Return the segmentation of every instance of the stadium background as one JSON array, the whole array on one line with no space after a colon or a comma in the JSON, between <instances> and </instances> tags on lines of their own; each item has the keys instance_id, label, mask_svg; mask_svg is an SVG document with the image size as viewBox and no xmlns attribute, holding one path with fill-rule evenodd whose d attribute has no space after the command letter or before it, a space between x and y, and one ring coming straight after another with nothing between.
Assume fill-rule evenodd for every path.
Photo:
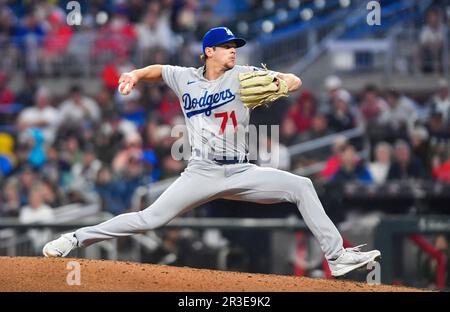
<instances>
[{"instance_id":1,"label":"stadium background","mask_svg":"<svg viewBox=\"0 0 450 312\"><path fill-rule=\"evenodd\" d=\"M381 10L380 25L368 25L368 1L343 0L215 1L186 0L144 1L80 1L82 25L68 25L66 1L0 1L0 255L27 256L39 255L43 244L62 230L62 225L92 223L122 213L146 208L182 171L187 163L173 160L170 154L171 144L178 138L170 136L172 127L184 123L178 101L170 89L162 85L141 84L128 98L116 92L119 73L154 63L200 66L201 36L211 27L224 25L250 42L238 52L237 63L258 66L262 61L272 69L297 74L305 83L300 91L268 108L254 110L251 121L257 125L280 125L279 159L275 162L257 161L260 165L273 166L312 178L327 212L342 232L348 245L367 242L369 247L380 248L384 256L381 268L382 282L435 289L448 287L450 159L449 37L450 7L446 1L379 1ZM222 227L170 227L139 236L102 244L77 253L79 257L120 259L181 266L250 272L329 277L319 246L307 231L287 231L280 229L250 229L243 224L241 229ZM246 218L294 221L300 217L293 205L260 205L238 202L216 201L198 208L185 217L195 218ZM45 228L28 225L36 222L55 224ZM270 143L262 139L261 154ZM356 273L349 278L364 279Z\"/></svg>"}]
</instances>

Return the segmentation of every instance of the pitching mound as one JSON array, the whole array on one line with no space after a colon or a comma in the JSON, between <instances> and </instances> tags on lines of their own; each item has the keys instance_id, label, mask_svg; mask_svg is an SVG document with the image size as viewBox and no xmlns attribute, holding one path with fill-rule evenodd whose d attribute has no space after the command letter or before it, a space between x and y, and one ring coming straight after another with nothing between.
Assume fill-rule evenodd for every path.
<instances>
[{"instance_id":1,"label":"pitching mound","mask_svg":"<svg viewBox=\"0 0 450 312\"><path fill-rule=\"evenodd\" d=\"M200 292L216 291L221 292L269 292L273 291L292 292L311 292L330 291L336 292L366 291L377 292L384 291L391 292L420 291L416 289L382 285L374 286L346 281L316 279L287 276L255 274L206 270L114 261L61 258L13 257L0 257L0 292L11 291L142 291L183 292L187 291ZM68 285L68 275L72 284L79 278L80 285ZM75 271L78 265L71 262L73 261L79 264L79 276Z\"/></svg>"}]
</instances>

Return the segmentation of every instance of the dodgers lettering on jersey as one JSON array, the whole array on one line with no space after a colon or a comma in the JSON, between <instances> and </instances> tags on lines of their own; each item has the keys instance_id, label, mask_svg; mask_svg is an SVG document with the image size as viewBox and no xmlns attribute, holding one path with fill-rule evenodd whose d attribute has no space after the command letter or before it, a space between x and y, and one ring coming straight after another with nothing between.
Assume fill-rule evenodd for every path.
<instances>
[{"instance_id":1,"label":"dodgers lettering on jersey","mask_svg":"<svg viewBox=\"0 0 450 312\"><path fill-rule=\"evenodd\" d=\"M179 99L184 115L189 137L189 142L192 149L226 157L230 156L244 157L248 152L248 128L250 117L250 110L243 105L239 95L239 87L238 74L259 69L255 67L235 65L233 69L228 70L222 76L215 80L207 80L203 75L203 67L198 68L163 65L162 76L167 85L175 92ZM204 158L204 155L198 157L193 154L191 158Z\"/></svg>"},{"instance_id":2,"label":"dodgers lettering on jersey","mask_svg":"<svg viewBox=\"0 0 450 312\"><path fill-rule=\"evenodd\" d=\"M183 93L182 98L183 107L187 117L189 118L195 115L204 113L206 116L210 116L212 111L234 100L237 97L230 91L232 90L228 89L219 93L212 94L208 94L208 91L205 91L204 95L198 99L199 98L191 98L190 93ZM197 107L201 108L196 110Z\"/></svg>"}]
</instances>

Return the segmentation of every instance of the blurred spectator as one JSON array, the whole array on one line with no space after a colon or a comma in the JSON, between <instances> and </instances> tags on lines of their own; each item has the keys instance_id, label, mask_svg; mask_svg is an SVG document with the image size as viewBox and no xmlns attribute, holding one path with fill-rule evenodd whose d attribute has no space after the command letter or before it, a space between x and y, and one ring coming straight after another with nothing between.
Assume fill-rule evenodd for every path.
<instances>
[{"instance_id":1,"label":"blurred spectator","mask_svg":"<svg viewBox=\"0 0 450 312\"><path fill-rule=\"evenodd\" d=\"M328 127L328 123L327 119L325 115L321 113L318 113L313 117L311 125L311 128L307 131L300 135L300 140L303 142L316 139L332 133L332 132Z\"/></svg>"},{"instance_id":2,"label":"blurred spectator","mask_svg":"<svg viewBox=\"0 0 450 312\"><path fill-rule=\"evenodd\" d=\"M0 181L4 178L2 177L9 175L13 170L13 165L11 161L7 156L0 154Z\"/></svg>"},{"instance_id":3,"label":"blurred spectator","mask_svg":"<svg viewBox=\"0 0 450 312\"><path fill-rule=\"evenodd\" d=\"M341 90L349 92L343 88L343 84L341 78L335 75L331 75L325 78L324 87L326 93L323 99L320 104L319 111L326 114L330 114L333 109L335 104L337 101L339 93ZM350 105L352 101L351 97L350 100L346 103Z\"/></svg>"},{"instance_id":4,"label":"blurred spectator","mask_svg":"<svg viewBox=\"0 0 450 312\"><path fill-rule=\"evenodd\" d=\"M42 185L39 183L34 183L30 190L29 195L29 204L20 209L19 221L24 224L28 224L46 222L52 222L55 220L55 216L53 210L44 202ZM27 230L27 234L30 238L32 242L35 252L41 252L42 247L51 237L51 229L40 230L34 229Z\"/></svg>"},{"instance_id":5,"label":"blurred spectator","mask_svg":"<svg viewBox=\"0 0 450 312\"><path fill-rule=\"evenodd\" d=\"M291 107L287 113L286 118L291 120L295 125L296 129L296 133L300 134L310 129L312 124L313 118L316 113L316 101L312 93L308 90L304 90L300 95L297 102Z\"/></svg>"},{"instance_id":6,"label":"blurred spectator","mask_svg":"<svg viewBox=\"0 0 450 312\"><path fill-rule=\"evenodd\" d=\"M36 94L35 106L25 109L19 114L17 122L17 127L20 132L30 128L37 128L41 129L47 144L52 144L55 138L55 134L59 125L60 119L60 112L49 104L51 104L50 95L48 89L44 87L40 87Z\"/></svg>"},{"instance_id":7,"label":"blurred spectator","mask_svg":"<svg viewBox=\"0 0 450 312\"><path fill-rule=\"evenodd\" d=\"M15 94L12 90L8 88L8 77L6 73L0 71L0 105L10 104L14 103L15 99Z\"/></svg>"},{"instance_id":8,"label":"blurred spectator","mask_svg":"<svg viewBox=\"0 0 450 312\"><path fill-rule=\"evenodd\" d=\"M133 122L138 129L142 129L144 127L146 119L146 112L140 100L141 98L141 94L139 90L133 89L129 95L125 96L120 95L119 97L122 101L122 105L120 109L123 117L127 120Z\"/></svg>"},{"instance_id":9,"label":"blurred spectator","mask_svg":"<svg viewBox=\"0 0 450 312\"><path fill-rule=\"evenodd\" d=\"M351 145L347 145L344 149L342 153L341 164L339 169L330 181L335 183L356 182L360 182L365 184L369 184L373 183L373 179L370 173L365 164L361 160L357 154L355 148Z\"/></svg>"},{"instance_id":10,"label":"blurred spectator","mask_svg":"<svg viewBox=\"0 0 450 312\"><path fill-rule=\"evenodd\" d=\"M16 156L14 153L14 138L10 134L6 133L0 133L0 182L3 177L9 175L15 167L16 163Z\"/></svg>"},{"instance_id":11,"label":"blurred spectator","mask_svg":"<svg viewBox=\"0 0 450 312\"><path fill-rule=\"evenodd\" d=\"M280 132L281 142L287 146L290 146L295 144L300 143L300 138L297 132L296 126L294 121L290 118L286 118L282 120Z\"/></svg>"},{"instance_id":12,"label":"blurred spectator","mask_svg":"<svg viewBox=\"0 0 450 312\"><path fill-rule=\"evenodd\" d=\"M99 104L98 105L100 111L100 115L102 116L100 123L104 122L116 109L115 104L113 100L113 94L109 91L107 87L103 86L95 97L95 101Z\"/></svg>"},{"instance_id":13,"label":"blurred spectator","mask_svg":"<svg viewBox=\"0 0 450 312\"><path fill-rule=\"evenodd\" d=\"M134 69L134 65L131 63L128 55L124 53L121 53L103 68L101 75L101 77L106 88L111 92L115 92L118 86L118 82L121 73L125 72L129 72Z\"/></svg>"},{"instance_id":14,"label":"blurred spectator","mask_svg":"<svg viewBox=\"0 0 450 312\"><path fill-rule=\"evenodd\" d=\"M23 147L24 157L25 158L21 160L24 161L35 168L39 168L45 163L46 159L46 154L44 142L44 134L40 129L36 128L29 128L23 132L19 136L19 142Z\"/></svg>"},{"instance_id":15,"label":"blurred spectator","mask_svg":"<svg viewBox=\"0 0 450 312\"><path fill-rule=\"evenodd\" d=\"M141 23L136 26L137 36L138 40L137 45L140 55L140 63L144 64L155 63L151 61L156 48L161 48L166 52L170 51L175 47L175 43L173 41L174 36L170 28L169 17L165 14L161 14L161 9L158 2L152 2L149 6L147 11Z\"/></svg>"},{"instance_id":16,"label":"blurred spectator","mask_svg":"<svg viewBox=\"0 0 450 312\"><path fill-rule=\"evenodd\" d=\"M339 132L343 131L348 130L356 126L356 119L352 112L350 108L351 102L351 96L349 92L343 89L339 89L336 93L334 97L334 101L331 103L332 105L330 114L328 116L328 124L334 131Z\"/></svg>"},{"instance_id":17,"label":"blurred spectator","mask_svg":"<svg viewBox=\"0 0 450 312\"><path fill-rule=\"evenodd\" d=\"M103 166L97 173L95 189L100 198L102 210L109 211L115 215L119 214L122 210L121 201L121 194L116 192L115 183L112 178L112 172L107 166Z\"/></svg>"},{"instance_id":18,"label":"blurred spectator","mask_svg":"<svg viewBox=\"0 0 450 312\"><path fill-rule=\"evenodd\" d=\"M82 161L78 162L73 165L71 170L73 179L70 187L72 191L78 191L85 202L94 202L96 198L95 194L93 194L98 171L99 171L102 165L100 161L96 157L95 147L89 143L83 150Z\"/></svg>"},{"instance_id":19,"label":"blurred spectator","mask_svg":"<svg viewBox=\"0 0 450 312\"><path fill-rule=\"evenodd\" d=\"M45 163L40 169L42 177L53 185L63 188L70 182L71 174L70 176L71 164L68 162L71 160L67 159L67 160L60 158L60 154L61 154L55 145L47 147L47 153L46 151L47 159Z\"/></svg>"},{"instance_id":20,"label":"blurred spectator","mask_svg":"<svg viewBox=\"0 0 450 312\"><path fill-rule=\"evenodd\" d=\"M21 170L18 174L19 181L19 185L20 206L24 206L28 204L29 197L28 197L31 189L34 184L34 183L38 181L38 176L37 174L30 166L26 165Z\"/></svg>"},{"instance_id":21,"label":"blurred spectator","mask_svg":"<svg viewBox=\"0 0 450 312\"><path fill-rule=\"evenodd\" d=\"M386 126L389 121L389 110L388 105L383 98L380 97L378 90L375 86L369 85L365 87L360 104L360 110L367 134L372 144L376 144L376 142L387 139L391 134L389 130Z\"/></svg>"},{"instance_id":22,"label":"blurred spectator","mask_svg":"<svg viewBox=\"0 0 450 312\"><path fill-rule=\"evenodd\" d=\"M158 140L158 129L159 125L158 120L154 115L147 120L144 131L144 147L147 149L155 149L159 143Z\"/></svg>"},{"instance_id":23,"label":"blurred spectator","mask_svg":"<svg viewBox=\"0 0 450 312\"><path fill-rule=\"evenodd\" d=\"M98 172L96 184L95 188L101 199L103 209L117 215L123 213L131 208L132 208L132 200L134 193L139 186L145 185L149 182L143 171L143 164L139 157L132 156L128 159L127 170L121 172L115 179L111 171L108 167L102 167Z\"/></svg>"},{"instance_id":24,"label":"blurred spectator","mask_svg":"<svg viewBox=\"0 0 450 312\"><path fill-rule=\"evenodd\" d=\"M21 60L23 57L23 55L9 39L11 38L6 37L2 37L0 33L0 46L1 50L2 58L0 58L0 70L5 72L10 73L16 72L17 68L21 66Z\"/></svg>"},{"instance_id":25,"label":"blurred spectator","mask_svg":"<svg viewBox=\"0 0 450 312\"><path fill-rule=\"evenodd\" d=\"M397 138L401 138L406 139L408 132L412 131L418 118L418 115L415 109L413 101L395 90L389 90L386 95L386 100L389 106L388 121L391 130L394 135L393 139Z\"/></svg>"},{"instance_id":26,"label":"blurred spectator","mask_svg":"<svg viewBox=\"0 0 450 312\"><path fill-rule=\"evenodd\" d=\"M119 174L127 170L129 162L132 157L137 159L141 158L143 152L142 147L142 139L139 133L133 133L124 138L124 147L116 155L112 162L113 172Z\"/></svg>"},{"instance_id":27,"label":"blurred spectator","mask_svg":"<svg viewBox=\"0 0 450 312\"><path fill-rule=\"evenodd\" d=\"M153 150L149 149L145 149L141 157L143 162L144 173L148 178L150 181L148 182L153 182L159 180L160 176L160 170L158 166L158 160L156 154Z\"/></svg>"},{"instance_id":28,"label":"blurred spectator","mask_svg":"<svg viewBox=\"0 0 450 312\"><path fill-rule=\"evenodd\" d=\"M89 97L85 96L79 86L72 86L70 92L70 97L66 100L61 103L59 108L61 116L61 124L65 127L73 128L78 129L82 124L86 123L90 123L97 122L101 118L100 111L98 105L94 100Z\"/></svg>"},{"instance_id":29,"label":"blurred spectator","mask_svg":"<svg viewBox=\"0 0 450 312\"><path fill-rule=\"evenodd\" d=\"M101 63L106 63L111 61L121 55L130 55L131 51L134 49L136 41L136 32L134 24L129 23L125 6L117 6L114 10L113 15L107 24L103 25L100 29L92 53L94 58Z\"/></svg>"},{"instance_id":30,"label":"blurred spectator","mask_svg":"<svg viewBox=\"0 0 450 312\"><path fill-rule=\"evenodd\" d=\"M348 144L348 142L346 138L342 136L338 136L334 141L333 146L333 155L327 159L324 169L320 173L320 177L326 180L330 180L336 173L340 169L341 163L342 155L345 149Z\"/></svg>"},{"instance_id":31,"label":"blurred spectator","mask_svg":"<svg viewBox=\"0 0 450 312\"><path fill-rule=\"evenodd\" d=\"M305 142L317 139L327 135L332 134L332 131L328 128L328 124L327 119L325 115L321 113L317 113L313 118L312 122L311 127L308 131L303 132L300 136L300 142ZM303 153L298 157L300 161L299 162L300 165L305 165L305 166L313 164L317 162L326 160L330 152L330 147L326 146L321 148L316 149Z\"/></svg>"},{"instance_id":32,"label":"blurred spectator","mask_svg":"<svg viewBox=\"0 0 450 312\"><path fill-rule=\"evenodd\" d=\"M28 205L23 207L20 212L19 221L22 223L49 222L53 221L54 217L53 210L49 206L44 203L43 193L43 189L42 184L38 183L34 183L31 188L29 194L29 201Z\"/></svg>"},{"instance_id":33,"label":"blurred spectator","mask_svg":"<svg viewBox=\"0 0 450 312\"><path fill-rule=\"evenodd\" d=\"M450 184L450 159L449 157L446 161L441 164L440 163L436 164L432 171L432 175L435 180L443 182Z\"/></svg>"},{"instance_id":34,"label":"blurred spectator","mask_svg":"<svg viewBox=\"0 0 450 312\"><path fill-rule=\"evenodd\" d=\"M184 137L181 139L181 133L179 137L171 137L171 127L167 125L162 125L158 127L155 139L156 144L155 151L161 167L161 178L163 179L172 177L176 176L182 172L185 167L184 162L176 160L172 157L171 153L172 145L176 140L183 139L188 139Z\"/></svg>"},{"instance_id":35,"label":"blurred spectator","mask_svg":"<svg viewBox=\"0 0 450 312\"><path fill-rule=\"evenodd\" d=\"M134 24L138 22L142 17L145 12L145 8L147 4L147 1L143 0L130 0L132 1L127 1L127 14L129 18L129 22Z\"/></svg>"},{"instance_id":36,"label":"blurred spectator","mask_svg":"<svg viewBox=\"0 0 450 312\"><path fill-rule=\"evenodd\" d=\"M164 89L157 85L155 85L150 84L145 86L144 87L144 94L143 99L145 107L147 110L152 111L158 109L159 106L162 100L163 94L162 89Z\"/></svg>"},{"instance_id":37,"label":"blurred spectator","mask_svg":"<svg viewBox=\"0 0 450 312\"><path fill-rule=\"evenodd\" d=\"M365 122L366 122L369 128L371 125L378 126L382 125L386 123L388 118L387 114L388 110L388 105L384 99L379 96L379 92L377 88L372 85L367 85L363 91L362 100L360 104L360 109Z\"/></svg>"},{"instance_id":38,"label":"blurred spectator","mask_svg":"<svg viewBox=\"0 0 450 312\"><path fill-rule=\"evenodd\" d=\"M200 41L205 33L210 29L214 27L216 27L222 24L222 22L214 13L213 8L210 4L206 4L200 11L198 16L197 19L198 24L195 31L196 39Z\"/></svg>"},{"instance_id":39,"label":"blurred spectator","mask_svg":"<svg viewBox=\"0 0 450 312\"><path fill-rule=\"evenodd\" d=\"M450 115L450 104L449 89L450 87L447 81L443 79L438 80L438 85L439 89L432 97L429 104L430 110L430 115L433 115L435 113L441 113L443 118L443 123L448 123Z\"/></svg>"},{"instance_id":40,"label":"blurred spectator","mask_svg":"<svg viewBox=\"0 0 450 312\"><path fill-rule=\"evenodd\" d=\"M29 107L34 105L36 102L36 95L38 91L39 88L38 83L38 79L39 77L31 72L28 71L24 73L23 78L24 80L22 85L27 87L26 88L22 88L18 91L17 95L16 102L19 103L25 107Z\"/></svg>"},{"instance_id":41,"label":"blurred spectator","mask_svg":"<svg viewBox=\"0 0 450 312\"><path fill-rule=\"evenodd\" d=\"M410 132L409 136L409 140L411 144L411 148L412 154L420 160L425 167L428 172L431 167L431 152L428 132L425 127L421 126L417 126Z\"/></svg>"},{"instance_id":42,"label":"blurred spectator","mask_svg":"<svg viewBox=\"0 0 450 312\"><path fill-rule=\"evenodd\" d=\"M121 117L119 113L113 111L107 114L104 119L94 140L97 147L97 155L100 160L105 163L111 163L118 150L120 149L120 145L124 138L137 133L137 127L130 121L126 120Z\"/></svg>"},{"instance_id":43,"label":"blurred spectator","mask_svg":"<svg viewBox=\"0 0 450 312\"><path fill-rule=\"evenodd\" d=\"M16 45L21 51L25 56L26 67L30 72L34 73L38 73L39 61L39 53L45 38L46 34L43 24L36 12L29 12L22 20L15 29L14 36L14 40Z\"/></svg>"},{"instance_id":44,"label":"blurred spectator","mask_svg":"<svg viewBox=\"0 0 450 312\"><path fill-rule=\"evenodd\" d=\"M0 9L0 39L7 38L13 36L15 32L16 28L15 26L16 18L13 11L7 6L1 4Z\"/></svg>"},{"instance_id":45,"label":"blurred spectator","mask_svg":"<svg viewBox=\"0 0 450 312\"><path fill-rule=\"evenodd\" d=\"M435 9L431 9L427 12L426 21L426 25L421 30L419 37L419 43L417 59L418 65L421 70L426 73L435 72L442 72L443 68L442 60L444 29L439 12Z\"/></svg>"},{"instance_id":46,"label":"blurred spectator","mask_svg":"<svg viewBox=\"0 0 450 312\"><path fill-rule=\"evenodd\" d=\"M75 134L69 134L61 144L60 149L59 147L60 152L59 156L61 160L62 160L71 166L75 165L77 163L82 162L83 154L81 148L82 143L79 137Z\"/></svg>"},{"instance_id":47,"label":"blurred spectator","mask_svg":"<svg viewBox=\"0 0 450 312\"><path fill-rule=\"evenodd\" d=\"M372 177L375 183L379 185L385 183L387 178L391 163L392 148L390 144L386 142L379 142L375 147L375 158L374 162L371 162L368 167Z\"/></svg>"},{"instance_id":48,"label":"blurred spectator","mask_svg":"<svg viewBox=\"0 0 450 312\"><path fill-rule=\"evenodd\" d=\"M388 175L387 180L403 180L425 178L426 176L425 169L421 161L412 155L410 147L405 141L399 140L395 143L394 150L394 160L391 165Z\"/></svg>"},{"instance_id":49,"label":"blurred spectator","mask_svg":"<svg viewBox=\"0 0 450 312\"><path fill-rule=\"evenodd\" d=\"M172 126L176 125L177 117L183 116L179 101L175 93L169 88L165 88L163 92L163 96L161 100L160 104L158 108L158 111L160 118L164 124L172 125Z\"/></svg>"},{"instance_id":50,"label":"blurred spectator","mask_svg":"<svg viewBox=\"0 0 450 312\"><path fill-rule=\"evenodd\" d=\"M57 207L61 206L64 202L64 199L60 189L57 184L53 183L50 179L44 179L41 181L42 185L42 191L43 199L46 204L51 207Z\"/></svg>"},{"instance_id":51,"label":"blurred spectator","mask_svg":"<svg viewBox=\"0 0 450 312\"><path fill-rule=\"evenodd\" d=\"M433 147L440 144L447 144L449 140L450 136L449 130L444 121L443 112L436 111L431 113L427 126L428 134L429 132L430 143Z\"/></svg>"},{"instance_id":52,"label":"blurred spectator","mask_svg":"<svg viewBox=\"0 0 450 312\"><path fill-rule=\"evenodd\" d=\"M0 203L0 217L18 217L21 206L21 201L19 191L19 183L18 178L14 177L7 180L3 187L1 192Z\"/></svg>"},{"instance_id":53,"label":"blurred spectator","mask_svg":"<svg viewBox=\"0 0 450 312\"><path fill-rule=\"evenodd\" d=\"M40 58L42 62L43 72L47 75L58 74L62 74L63 70L63 65L65 53L68 47L73 34L72 29L66 22L66 17L63 10L55 9L49 14L48 19L49 29L44 38L42 54Z\"/></svg>"},{"instance_id":54,"label":"blurred spectator","mask_svg":"<svg viewBox=\"0 0 450 312\"><path fill-rule=\"evenodd\" d=\"M181 10L177 13L176 26L176 30L182 33L189 33L196 30L198 24L197 15L199 8L199 0L186 0Z\"/></svg>"},{"instance_id":55,"label":"blurred spectator","mask_svg":"<svg viewBox=\"0 0 450 312\"><path fill-rule=\"evenodd\" d=\"M14 39L16 44L19 48L25 52L34 53L29 48L29 44L32 44L31 48L35 48L39 47L42 43L45 35L45 30L42 21L39 20L38 14L35 13L37 12L29 11L23 18L19 20L19 24L15 27L14 32Z\"/></svg>"}]
</instances>

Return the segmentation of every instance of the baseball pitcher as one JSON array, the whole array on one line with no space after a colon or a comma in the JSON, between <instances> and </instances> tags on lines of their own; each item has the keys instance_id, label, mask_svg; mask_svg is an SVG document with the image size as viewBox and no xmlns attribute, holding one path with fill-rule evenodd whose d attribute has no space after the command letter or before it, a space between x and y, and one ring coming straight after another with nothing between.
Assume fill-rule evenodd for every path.
<instances>
[{"instance_id":1,"label":"baseball pitcher","mask_svg":"<svg viewBox=\"0 0 450 312\"><path fill-rule=\"evenodd\" d=\"M245 45L247 41L236 37L227 27L217 27L209 30L203 37L203 66L199 68L190 68L167 65L153 65L122 74L119 81L119 92L125 95L129 94L139 81L155 82L164 81L176 94L180 100L188 131L192 154L187 167L181 175L154 203L144 210L120 215L98 225L81 228L72 233L67 233L43 246L43 254L47 257L65 257L73 248L85 247L104 240L141 233L161 227L174 218L202 204L219 198L264 203L290 202L296 204L308 227L318 240L328 262L333 276L341 276L376 259L381 253L377 250L362 252L359 247L344 249L341 234L325 213L310 179L272 168L263 168L248 162L248 144L246 140L251 110L258 106L271 103L280 97L287 96L289 92L298 90L302 83L297 76L249 66L235 65L236 49Z\"/></svg>"}]
</instances>

